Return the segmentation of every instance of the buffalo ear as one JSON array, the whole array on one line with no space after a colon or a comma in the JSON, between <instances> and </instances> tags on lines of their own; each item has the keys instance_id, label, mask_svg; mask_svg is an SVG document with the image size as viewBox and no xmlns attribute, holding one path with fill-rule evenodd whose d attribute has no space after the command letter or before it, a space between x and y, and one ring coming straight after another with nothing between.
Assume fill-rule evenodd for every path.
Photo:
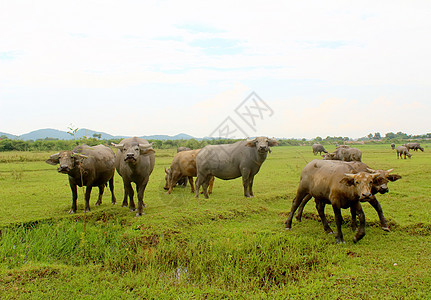
<instances>
[{"instance_id":1,"label":"buffalo ear","mask_svg":"<svg viewBox=\"0 0 431 300\"><path fill-rule=\"evenodd\" d=\"M390 174L392 175L388 175L387 178L388 180L394 182L392 181L396 181L402 178L403 177L397 174Z\"/></svg>"},{"instance_id":2,"label":"buffalo ear","mask_svg":"<svg viewBox=\"0 0 431 300\"><path fill-rule=\"evenodd\" d=\"M268 146L272 147L273 146L277 146L278 144L277 140L273 139L268 139Z\"/></svg>"},{"instance_id":3,"label":"buffalo ear","mask_svg":"<svg viewBox=\"0 0 431 300\"><path fill-rule=\"evenodd\" d=\"M141 150L141 154L144 155L149 155L156 152L155 151L155 150L151 148L149 148L147 149Z\"/></svg>"},{"instance_id":4,"label":"buffalo ear","mask_svg":"<svg viewBox=\"0 0 431 300\"><path fill-rule=\"evenodd\" d=\"M246 145L246 146L251 147L255 147L256 145L256 139L251 139L253 140L247 140Z\"/></svg>"},{"instance_id":5,"label":"buffalo ear","mask_svg":"<svg viewBox=\"0 0 431 300\"><path fill-rule=\"evenodd\" d=\"M55 165L59 164L59 159L60 153L56 153L56 154L51 155L49 159L45 161L47 163L51 165Z\"/></svg>"},{"instance_id":6,"label":"buffalo ear","mask_svg":"<svg viewBox=\"0 0 431 300\"><path fill-rule=\"evenodd\" d=\"M354 174L345 174L345 175L340 181L341 184L344 184L348 186L354 185L354 178L355 178Z\"/></svg>"}]
</instances>

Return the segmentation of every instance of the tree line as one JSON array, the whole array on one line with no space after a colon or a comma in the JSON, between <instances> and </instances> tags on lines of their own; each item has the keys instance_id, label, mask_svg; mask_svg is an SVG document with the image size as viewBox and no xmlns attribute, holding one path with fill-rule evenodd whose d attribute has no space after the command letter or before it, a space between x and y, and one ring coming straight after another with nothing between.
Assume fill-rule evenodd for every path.
<instances>
[{"instance_id":1,"label":"tree line","mask_svg":"<svg viewBox=\"0 0 431 300\"><path fill-rule=\"evenodd\" d=\"M86 144L90 146L94 146L100 144L111 145L111 143L119 143L121 139L115 139L101 140L100 136L86 137L78 139L68 140L62 140L49 138L43 139L25 141L21 140L10 139L5 136L0 136L0 152L9 151L52 151L71 150L77 145L82 144ZM204 139L202 140L191 139L187 140L149 140L155 149L175 149L178 147L188 147L192 149L198 149L207 145L226 144L233 143L242 139ZM413 140L422 141L431 139L431 132L424 135L410 135L400 132L395 133L389 132L383 137L378 132L356 140L361 143L393 143L400 144L404 143L408 140ZM344 137L328 136L324 138L318 136L310 140L304 139L279 139L278 141L280 146L297 146L301 145L306 146L314 143L329 144L343 144L347 142L355 143L355 141L348 137Z\"/></svg>"}]
</instances>

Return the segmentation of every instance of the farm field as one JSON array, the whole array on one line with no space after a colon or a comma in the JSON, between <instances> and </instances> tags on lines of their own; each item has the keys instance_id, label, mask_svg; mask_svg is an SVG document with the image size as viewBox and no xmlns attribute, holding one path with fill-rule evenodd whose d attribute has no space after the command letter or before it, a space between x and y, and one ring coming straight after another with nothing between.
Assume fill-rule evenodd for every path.
<instances>
[{"instance_id":1,"label":"farm field","mask_svg":"<svg viewBox=\"0 0 431 300\"><path fill-rule=\"evenodd\" d=\"M301 171L307 162L320 157L314 156L309 146L292 146L274 147L254 180L254 198L244 198L241 178L229 181L215 180L213 193L208 200L201 195L197 200L189 188L176 187L170 196L165 193L164 167L168 168L176 150L156 150L156 165L145 193L145 215L139 217L120 206L124 195L121 177L115 174L116 205L110 204L110 190L106 188L102 206L93 206L97 199L98 189L93 189L89 213L83 213L84 201L83 189L78 189L78 214L68 215L72 198L66 174L58 174L55 167L45 163L51 152L0 152L0 299L52 298L65 299L75 298L140 299L145 298L164 299L217 298L240 299L295 298L423 299L431 297L431 146L424 144L425 152L414 152L411 159L398 159L389 144L367 144L354 146L363 151L362 161L375 169L392 169L403 178L389 185L390 193L377 196L390 226L390 232L381 231L376 211L368 204L363 202L367 223L365 237L355 245L352 240L354 234L350 228L350 210L342 210L346 223L342 228L346 244L337 245L333 235L325 234L312 200L306 207L303 222L293 221L292 231L284 231L284 224L297 188ZM335 225L332 208L327 205L326 213L333 229ZM324 146L331 153L335 146Z\"/></svg>"}]
</instances>

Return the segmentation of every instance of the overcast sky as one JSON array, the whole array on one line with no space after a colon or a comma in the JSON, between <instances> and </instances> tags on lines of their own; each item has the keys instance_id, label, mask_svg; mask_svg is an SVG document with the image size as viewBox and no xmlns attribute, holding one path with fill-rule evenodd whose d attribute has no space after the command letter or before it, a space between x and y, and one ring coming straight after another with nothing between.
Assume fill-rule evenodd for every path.
<instances>
[{"instance_id":1,"label":"overcast sky","mask_svg":"<svg viewBox=\"0 0 431 300\"><path fill-rule=\"evenodd\" d=\"M3 1L0 6L0 132L19 135L36 129L51 128L67 131L67 127L86 128L115 135L188 134L198 137L227 133L236 137L263 135L267 136L305 138L336 136L362 137L370 133L405 132L409 134L423 134L431 131L431 1L139 1Z\"/></svg>"}]
</instances>

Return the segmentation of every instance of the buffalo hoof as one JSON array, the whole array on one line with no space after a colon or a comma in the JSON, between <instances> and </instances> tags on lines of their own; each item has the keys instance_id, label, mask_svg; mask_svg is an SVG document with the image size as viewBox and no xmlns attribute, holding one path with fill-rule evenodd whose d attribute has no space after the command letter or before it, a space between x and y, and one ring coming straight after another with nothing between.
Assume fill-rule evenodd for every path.
<instances>
[{"instance_id":1,"label":"buffalo hoof","mask_svg":"<svg viewBox=\"0 0 431 300\"><path fill-rule=\"evenodd\" d=\"M286 232L287 231L291 231L293 229L290 227L285 227Z\"/></svg>"},{"instance_id":2,"label":"buffalo hoof","mask_svg":"<svg viewBox=\"0 0 431 300\"><path fill-rule=\"evenodd\" d=\"M139 217L145 214L144 212L140 213L138 212L137 211L136 216Z\"/></svg>"},{"instance_id":3,"label":"buffalo hoof","mask_svg":"<svg viewBox=\"0 0 431 300\"><path fill-rule=\"evenodd\" d=\"M360 235L362 236L354 236L353 238L353 242L356 243L364 237L364 235Z\"/></svg>"},{"instance_id":4,"label":"buffalo hoof","mask_svg":"<svg viewBox=\"0 0 431 300\"><path fill-rule=\"evenodd\" d=\"M98 202L97 203L96 201L95 206L100 206L102 204Z\"/></svg>"},{"instance_id":5,"label":"buffalo hoof","mask_svg":"<svg viewBox=\"0 0 431 300\"><path fill-rule=\"evenodd\" d=\"M91 212L90 209L85 209L83 212L85 213L90 212Z\"/></svg>"},{"instance_id":6,"label":"buffalo hoof","mask_svg":"<svg viewBox=\"0 0 431 300\"><path fill-rule=\"evenodd\" d=\"M130 213L131 212L136 211L136 208L129 208Z\"/></svg>"},{"instance_id":7,"label":"buffalo hoof","mask_svg":"<svg viewBox=\"0 0 431 300\"><path fill-rule=\"evenodd\" d=\"M70 214L73 214L77 212L75 211L71 209L71 211L70 209L68 213Z\"/></svg>"},{"instance_id":8,"label":"buffalo hoof","mask_svg":"<svg viewBox=\"0 0 431 300\"><path fill-rule=\"evenodd\" d=\"M337 244L345 244L345 241L343 240L337 240Z\"/></svg>"},{"instance_id":9,"label":"buffalo hoof","mask_svg":"<svg viewBox=\"0 0 431 300\"><path fill-rule=\"evenodd\" d=\"M387 227L382 227L382 231L383 230L387 232L390 232L390 229Z\"/></svg>"}]
</instances>

